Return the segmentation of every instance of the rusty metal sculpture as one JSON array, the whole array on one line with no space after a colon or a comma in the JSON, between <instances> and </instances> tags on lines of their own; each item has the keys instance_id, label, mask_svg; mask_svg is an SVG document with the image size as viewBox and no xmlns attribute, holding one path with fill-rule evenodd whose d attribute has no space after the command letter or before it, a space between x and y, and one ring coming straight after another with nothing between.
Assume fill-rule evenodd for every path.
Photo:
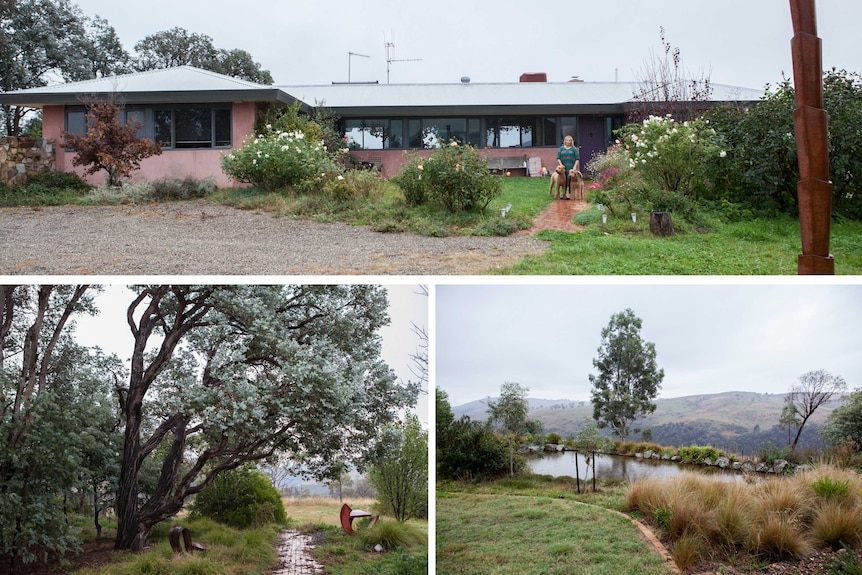
<instances>
[{"instance_id":1,"label":"rusty metal sculpture","mask_svg":"<svg viewBox=\"0 0 862 575\"><path fill-rule=\"evenodd\" d=\"M168 536L169 542L174 553L180 553L184 551L190 553L194 551L205 551L205 546L197 542L192 541L190 531L189 529L179 525L174 525L169 531ZM182 537L184 549L180 545L180 538Z\"/></svg>"},{"instance_id":2,"label":"rusty metal sculpture","mask_svg":"<svg viewBox=\"0 0 862 575\"><path fill-rule=\"evenodd\" d=\"M352 535L356 533L352 527L352 523L354 519L362 517L372 517L369 526L373 526L379 519L379 515L374 516L369 512L361 510L353 510L346 503L341 506L340 517L341 524L346 533Z\"/></svg>"},{"instance_id":3,"label":"rusty metal sculpture","mask_svg":"<svg viewBox=\"0 0 862 575\"><path fill-rule=\"evenodd\" d=\"M834 260L829 252L832 194L832 184L829 178L829 162L826 112L823 108L823 77L820 39L817 35L815 0L790 0L790 4L794 35L791 43L796 106L794 121L800 177L797 189L800 215L802 253L798 259L798 275L834 274Z\"/></svg>"}]
</instances>

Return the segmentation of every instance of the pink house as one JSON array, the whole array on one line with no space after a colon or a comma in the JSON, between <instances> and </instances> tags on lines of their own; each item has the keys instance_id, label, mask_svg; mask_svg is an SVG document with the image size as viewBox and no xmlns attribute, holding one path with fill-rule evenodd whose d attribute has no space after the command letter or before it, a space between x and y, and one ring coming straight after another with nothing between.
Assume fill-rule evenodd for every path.
<instances>
[{"instance_id":1,"label":"pink house","mask_svg":"<svg viewBox=\"0 0 862 575\"><path fill-rule=\"evenodd\" d=\"M188 66L172 68L18 91L0 94L0 103L41 109L43 118L43 137L63 144L62 132L85 133L86 101L118 95L124 103L123 120L133 118L141 123L140 135L151 138L162 146L163 154L142 160L140 171L133 173L133 180L148 180L166 177L179 178L213 178L218 186L236 185L221 170L221 156L228 150L241 145L244 138L252 134L259 103L290 105L296 100L280 89L253 83ZM59 144L56 148L57 170L83 173L83 169L72 166L73 155ZM87 177L91 184L100 184L107 178L103 172Z\"/></svg>"},{"instance_id":2,"label":"pink house","mask_svg":"<svg viewBox=\"0 0 862 575\"><path fill-rule=\"evenodd\" d=\"M213 178L219 186L236 185L221 171L220 157L229 148L241 146L244 137L252 134L257 110L261 104L290 105L299 102L301 111L308 112L321 105L334 112L354 159L372 163L386 178L395 174L411 154L429 154L452 139L473 145L488 157L489 166L516 175L534 175L544 167L556 166L556 154L564 136L571 135L580 149L582 166L586 166L595 153L604 151L632 108L639 84L630 82L546 82L541 74L526 75L525 81L501 83L473 83L466 77L459 83L435 84L393 84L363 83L319 85L265 86L187 66L0 94L0 103L43 109L43 136L62 142L61 132L83 133L85 129L85 102L88 97L106 97L118 93L125 102L124 118L134 118L142 124L141 134L161 143L164 154L144 160L136 179L175 177ZM711 103L757 103L763 92L714 83ZM60 170L73 171L72 154L57 146L57 165ZM103 174L88 178L92 184L102 182Z\"/></svg>"}]
</instances>

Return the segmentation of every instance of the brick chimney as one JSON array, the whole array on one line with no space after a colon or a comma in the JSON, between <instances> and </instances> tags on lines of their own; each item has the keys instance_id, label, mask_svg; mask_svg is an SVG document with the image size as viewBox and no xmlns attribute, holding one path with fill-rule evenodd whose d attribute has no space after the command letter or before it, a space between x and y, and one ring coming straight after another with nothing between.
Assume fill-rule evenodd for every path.
<instances>
[{"instance_id":1,"label":"brick chimney","mask_svg":"<svg viewBox=\"0 0 862 575\"><path fill-rule=\"evenodd\" d=\"M547 74L543 72L538 73L524 73L519 77L519 82L547 82Z\"/></svg>"}]
</instances>

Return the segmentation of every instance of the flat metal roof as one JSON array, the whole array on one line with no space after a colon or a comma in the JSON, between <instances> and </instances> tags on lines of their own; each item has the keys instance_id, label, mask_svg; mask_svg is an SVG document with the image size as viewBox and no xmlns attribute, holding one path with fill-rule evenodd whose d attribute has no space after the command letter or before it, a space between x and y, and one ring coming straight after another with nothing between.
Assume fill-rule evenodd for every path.
<instances>
[{"instance_id":1,"label":"flat metal roof","mask_svg":"<svg viewBox=\"0 0 862 575\"><path fill-rule=\"evenodd\" d=\"M571 82L561 83L531 82L509 83L393 84L344 84L280 86L282 90L311 106L323 105L343 115L371 116L385 114L410 114L421 113L438 114L474 112L479 113L587 113L618 112L632 102L640 84L632 82ZM755 102L761 99L763 92L725 85L713 85L711 102Z\"/></svg>"}]
</instances>

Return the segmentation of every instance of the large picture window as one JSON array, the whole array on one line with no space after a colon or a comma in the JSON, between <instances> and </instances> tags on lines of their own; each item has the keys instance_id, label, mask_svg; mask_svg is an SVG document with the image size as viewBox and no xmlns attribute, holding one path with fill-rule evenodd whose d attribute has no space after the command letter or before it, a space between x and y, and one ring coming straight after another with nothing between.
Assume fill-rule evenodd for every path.
<instances>
[{"instance_id":1,"label":"large picture window","mask_svg":"<svg viewBox=\"0 0 862 575\"><path fill-rule=\"evenodd\" d=\"M119 120L124 124L130 120L139 123L138 137L150 137L164 149L229 148L232 143L232 113L230 103L212 106L198 106L158 107L128 107L121 110ZM83 106L66 108L66 132L83 136L86 132L86 110Z\"/></svg>"},{"instance_id":2,"label":"large picture window","mask_svg":"<svg viewBox=\"0 0 862 575\"><path fill-rule=\"evenodd\" d=\"M231 147L231 108L227 105L223 107L190 107L160 108L154 109L153 120L155 141L164 148L183 149L218 148Z\"/></svg>"},{"instance_id":3,"label":"large picture window","mask_svg":"<svg viewBox=\"0 0 862 575\"><path fill-rule=\"evenodd\" d=\"M578 121L576 116L505 116L501 117L451 117L399 118L353 118L343 120L341 125L349 148L359 150L406 149L436 149L453 140L481 148L512 148L555 147L561 145L564 136L571 135L578 142Z\"/></svg>"}]
</instances>

